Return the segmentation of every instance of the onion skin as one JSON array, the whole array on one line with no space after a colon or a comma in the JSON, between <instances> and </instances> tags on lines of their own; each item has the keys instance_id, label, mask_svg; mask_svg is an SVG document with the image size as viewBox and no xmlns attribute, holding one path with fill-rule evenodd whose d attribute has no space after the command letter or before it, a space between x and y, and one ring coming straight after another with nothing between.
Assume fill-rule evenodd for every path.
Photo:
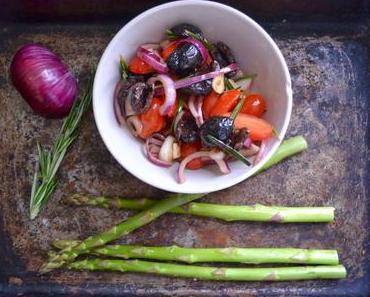
<instances>
[{"instance_id":1,"label":"onion skin","mask_svg":"<svg viewBox=\"0 0 370 297\"><path fill-rule=\"evenodd\" d=\"M68 114L77 95L78 89L78 84L76 79L59 57L44 46L37 44L29 44L20 48L14 56L10 68L10 76L13 84L22 96L35 112L47 118L62 118Z\"/></svg>"}]
</instances>

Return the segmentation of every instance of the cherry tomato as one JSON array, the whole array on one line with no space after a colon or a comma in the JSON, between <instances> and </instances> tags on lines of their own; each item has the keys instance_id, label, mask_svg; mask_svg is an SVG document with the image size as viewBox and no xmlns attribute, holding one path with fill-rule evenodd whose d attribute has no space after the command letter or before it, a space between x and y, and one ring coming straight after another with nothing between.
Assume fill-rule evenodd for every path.
<instances>
[{"instance_id":1,"label":"cherry tomato","mask_svg":"<svg viewBox=\"0 0 370 297\"><path fill-rule=\"evenodd\" d=\"M220 97L219 97L211 111L209 116L221 116L227 112L231 112L236 105L237 105L241 91L237 89L232 89L234 90L229 90L222 93Z\"/></svg>"},{"instance_id":2,"label":"cherry tomato","mask_svg":"<svg viewBox=\"0 0 370 297\"><path fill-rule=\"evenodd\" d=\"M211 111L215 105L219 97L219 96L216 92L212 91L208 94L208 95L204 97L203 105L202 106L203 115L205 119L208 119L210 115Z\"/></svg>"},{"instance_id":3,"label":"cherry tomato","mask_svg":"<svg viewBox=\"0 0 370 297\"><path fill-rule=\"evenodd\" d=\"M152 135L152 134L160 131L164 128L165 124L165 117L163 116L159 113L159 109L163 103L163 99L159 98L153 98L150 106L148 110L141 114L139 116L140 121L142 122L143 128L140 134L138 135L142 138L147 138Z\"/></svg>"},{"instance_id":4,"label":"cherry tomato","mask_svg":"<svg viewBox=\"0 0 370 297\"><path fill-rule=\"evenodd\" d=\"M265 111L266 109L266 102L262 95L258 94L251 94L246 97L245 101L241 110L241 113L245 113L251 115L253 115L260 118Z\"/></svg>"},{"instance_id":5,"label":"cherry tomato","mask_svg":"<svg viewBox=\"0 0 370 297\"><path fill-rule=\"evenodd\" d=\"M190 155L191 154L196 152L200 150L201 148L201 144L199 140L198 142L190 143L182 143L180 147L181 151L181 159L183 159ZM196 170L205 166L206 164L202 159L198 158L191 161L186 165L186 168L192 170Z\"/></svg>"},{"instance_id":6,"label":"cherry tomato","mask_svg":"<svg viewBox=\"0 0 370 297\"><path fill-rule=\"evenodd\" d=\"M178 44L178 41L174 41L170 43L167 47L163 49L162 54L163 59L166 60L167 60L167 59L170 55L176 48Z\"/></svg>"},{"instance_id":7,"label":"cherry tomato","mask_svg":"<svg viewBox=\"0 0 370 297\"><path fill-rule=\"evenodd\" d=\"M154 69L148 64L139 58L140 57L135 56L131 61L128 67L131 72L137 74L146 74L154 72Z\"/></svg>"}]
</instances>

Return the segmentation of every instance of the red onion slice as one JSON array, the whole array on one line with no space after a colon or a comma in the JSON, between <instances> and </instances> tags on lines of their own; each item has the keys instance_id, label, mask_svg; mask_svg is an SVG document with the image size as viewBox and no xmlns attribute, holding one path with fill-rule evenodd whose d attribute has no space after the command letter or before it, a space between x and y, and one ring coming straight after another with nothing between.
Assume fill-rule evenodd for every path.
<instances>
[{"instance_id":1,"label":"red onion slice","mask_svg":"<svg viewBox=\"0 0 370 297\"><path fill-rule=\"evenodd\" d=\"M195 119L197 126L200 127L204 122L202 111L203 98L205 97L201 96L197 96L192 95L189 99L188 104L189 109L191 113Z\"/></svg>"},{"instance_id":2,"label":"red onion slice","mask_svg":"<svg viewBox=\"0 0 370 297\"><path fill-rule=\"evenodd\" d=\"M125 118L122 112L121 108L119 104L119 94L124 84L124 80L120 80L116 85L114 92L113 99L113 104L115 116L117 121L119 125L124 125L125 121Z\"/></svg>"},{"instance_id":3,"label":"red onion slice","mask_svg":"<svg viewBox=\"0 0 370 297\"><path fill-rule=\"evenodd\" d=\"M188 43L190 43L196 46L200 52L202 56L204 64L208 59L209 57L209 53L208 50L207 50L202 42L194 38L188 37L179 41L179 44Z\"/></svg>"},{"instance_id":4,"label":"red onion slice","mask_svg":"<svg viewBox=\"0 0 370 297\"><path fill-rule=\"evenodd\" d=\"M148 83L151 84L155 85L156 82L161 82L163 86L165 94L165 100L164 104L160 107L159 111L161 115L167 115L171 110L171 109L175 103L176 99L176 91L175 87L174 82L170 77L166 75L161 74L156 76L152 77L148 80Z\"/></svg>"},{"instance_id":5,"label":"red onion slice","mask_svg":"<svg viewBox=\"0 0 370 297\"><path fill-rule=\"evenodd\" d=\"M244 147L249 148L251 147L252 143L252 141L250 137L247 137L244 142L243 145Z\"/></svg>"},{"instance_id":6,"label":"red onion slice","mask_svg":"<svg viewBox=\"0 0 370 297\"><path fill-rule=\"evenodd\" d=\"M219 167L221 172L225 174L230 172L230 170L228 167L227 163L224 161L225 155L222 151L214 152L216 151L200 151L193 153L188 156L182 160L177 171L176 179L180 184L185 182L185 176L184 172L187 164L193 160L199 158L210 158L216 162L216 163Z\"/></svg>"},{"instance_id":7,"label":"red onion slice","mask_svg":"<svg viewBox=\"0 0 370 297\"><path fill-rule=\"evenodd\" d=\"M155 133L150 137L146 140L144 147L144 151L149 160L154 164L159 166L162 167L169 167L173 164L168 162L160 160L158 157L159 152L161 147L162 146L165 139L165 137L159 133Z\"/></svg>"},{"instance_id":8,"label":"red onion slice","mask_svg":"<svg viewBox=\"0 0 370 297\"><path fill-rule=\"evenodd\" d=\"M138 49L137 55L138 57L151 66L157 71L160 73L167 73L168 69L167 65L160 56L159 54L152 50L150 50L142 46Z\"/></svg>"},{"instance_id":9,"label":"red onion slice","mask_svg":"<svg viewBox=\"0 0 370 297\"><path fill-rule=\"evenodd\" d=\"M255 165L260 162L265 155L266 151L266 140L262 140L261 143L259 150L254 162Z\"/></svg>"},{"instance_id":10,"label":"red onion slice","mask_svg":"<svg viewBox=\"0 0 370 297\"><path fill-rule=\"evenodd\" d=\"M219 70L211 72L197 76L186 78L179 80L174 83L175 87L175 89L178 89L186 87L195 83L209 79L211 79L222 73L227 73L235 70L239 68L238 67L236 63L233 63Z\"/></svg>"},{"instance_id":11,"label":"red onion slice","mask_svg":"<svg viewBox=\"0 0 370 297\"><path fill-rule=\"evenodd\" d=\"M131 116L127 118L127 124L129 129L134 136L139 136L137 135L141 134L143 128L143 124L142 123L138 117L139 116Z\"/></svg>"}]
</instances>

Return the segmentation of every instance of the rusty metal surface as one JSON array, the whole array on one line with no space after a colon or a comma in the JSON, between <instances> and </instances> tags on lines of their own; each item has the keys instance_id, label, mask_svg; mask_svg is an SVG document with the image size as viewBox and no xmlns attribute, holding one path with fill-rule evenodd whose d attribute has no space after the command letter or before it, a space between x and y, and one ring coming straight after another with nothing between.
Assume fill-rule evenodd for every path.
<instances>
[{"instance_id":1,"label":"rusty metal surface","mask_svg":"<svg viewBox=\"0 0 370 297\"><path fill-rule=\"evenodd\" d=\"M121 242L151 245L177 245L197 247L219 246L329 248L338 249L341 260L348 270L348 278L340 281L318 281L267 283L260 282L244 283L210 282L169 278L138 274L56 272L41 277L35 273L46 257L50 241L56 238L82 238L103 230L129 216L128 212L83 208L74 209L61 205L58 201L65 195L76 192L134 197L163 197L165 193L143 183L122 169L109 154L100 138L94 123L92 112L84 119L80 136L65 160L59 174L59 184L46 210L34 222L27 219L31 177L35 165L36 143L50 144L62 122L44 119L34 114L11 85L7 73L12 55L19 46L29 42L41 42L53 49L78 73L83 73L97 62L106 45L120 25L3 25L0 29L0 171L0 292L1 296L19 293L27 296L96 294L100 296L142 295L151 296L366 296L368 291L369 265L369 191L370 187L369 160L369 76L368 25L330 25L292 24L288 23L268 24L267 29L276 40L286 59L292 76L294 95L293 115L287 136L303 134L311 145L307 152L284 162L262 174L229 189L209 195L203 201L230 204L248 204L261 203L270 205L303 206L328 205L336 207L336 221L331 224L278 225L241 222L229 223L208 219L168 214L122 239Z\"/></svg>"}]
</instances>

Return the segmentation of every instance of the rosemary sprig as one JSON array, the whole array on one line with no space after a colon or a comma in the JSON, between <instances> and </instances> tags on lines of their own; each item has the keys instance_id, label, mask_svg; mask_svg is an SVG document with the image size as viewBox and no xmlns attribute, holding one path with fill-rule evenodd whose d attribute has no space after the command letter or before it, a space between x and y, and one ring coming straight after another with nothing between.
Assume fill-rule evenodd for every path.
<instances>
[{"instance_id":1,"label":"rosemary sprig","mask_svg":"<svg viewBox=\"0 0 370 297\"><path fill-rule=\"evenodd\" d=\"M185 30L185 32L188 36L198 40L202 42L206 48L206 49L210 51L212 50L212 46L209 41L205 38L200 36L199 35L192 32L188 30Z\"/></svg>"},{"instance_id":2,"label":"rosemary sprig","mask_svg":"<svg viewBox=\"0 0 370 297\"><path fill-rule=\"evenodd\" d=\"M226 144L212 135L208 134L207 136L208 140L209 141L215 145L220 149L231 156L243 162L245 165L250 166L251 164L248 159L243 156L239 152L229 145Z\"/></svg>"},{"instance_id":3,"label":"rosemary sprig","mask_svg":"<svg viewBox=\"0 0 370 297\"><path fill-rule=\"evenodd\" d=\"M56 173L68 149L77 136L78 128L81 118L90 105L92 92L93 75L92 74L88 81L87 87L84 94L75 101L68 116L64 121L56 141L51 150L43 149L40 144L37 144L38 156L38 165L37 163L33 181L30 204L30 218L34 219L45 206L47 203L50 196L55 189L57 182L55 178Z\"/></svg>"},{"instance_id":4,"label":"rosemary sprig","mask_svg":"<svg viewBox=\"0 0 370 297\"><path fill-rule=\"evenodd\" d=\"M124 56L120 56L120 69L121 79L126 80L128 78L129 70L128 65L123 57Z\"/></svg>"}]
</instances>

